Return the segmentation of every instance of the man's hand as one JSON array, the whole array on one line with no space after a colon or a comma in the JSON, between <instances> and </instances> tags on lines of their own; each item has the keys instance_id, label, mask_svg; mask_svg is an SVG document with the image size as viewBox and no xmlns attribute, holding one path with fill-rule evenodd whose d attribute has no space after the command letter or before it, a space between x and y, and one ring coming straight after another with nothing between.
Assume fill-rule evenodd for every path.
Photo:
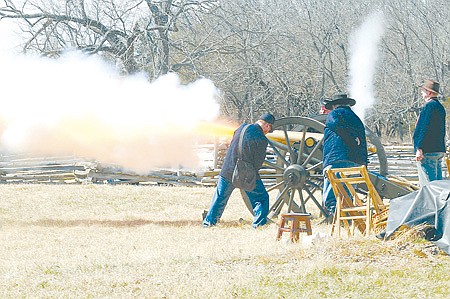
<instances>
[{"instance_id":1,"label":"man's hand","mask_svg":"<svg viewBox=\"0 0 450 299\"><path fill-rule=\"evenodd\" d=\"M423 153L422 149L417 149L416 151L415 158L416 156L416 161L421 161L423 158Z\"/></svg>"}]
</instances>

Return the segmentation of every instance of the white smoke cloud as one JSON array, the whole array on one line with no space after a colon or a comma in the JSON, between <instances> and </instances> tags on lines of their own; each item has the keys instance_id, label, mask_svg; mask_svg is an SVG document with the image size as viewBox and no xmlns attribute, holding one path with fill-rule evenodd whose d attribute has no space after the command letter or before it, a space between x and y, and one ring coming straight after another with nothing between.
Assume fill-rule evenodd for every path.
<instances>
[{"instance_id":1,"label":"white smoke cloud","mask_svg":"<svg viewBox=\"0 0 450 299\"><path fill-rule=\"evenodd\" d=\"M350 39L350 52L351 56L349 68L350 70L350 81L349 88L351 97L356 100L356 105L352 108L358 116L364 121L365 111L375 103L376 97L374 85L374 79L377 63L379 59L378 47L385 30L385 20L384 15L380 12L373 12L358 29L351 34Z\"/></svg>"},{"instance_id":2,"label":"white smoke cloud","mask_svg":"<svg viewBox=\"0 0 450 299\"><path fill-rule=\"evenodd\" d=\"M68 154L89 158L94 158L106 163L114 163L143 173L155 167L197 167L198 158L193 149L197 137L194 129L198 123L215 120L219 112L218 98L220 93L210 80L202 79L186 85L181 84L177 75L172 74L165 75L150 83L144 74L122 77L114 67L94 56L87 56L75 51L66 53L58 60L34 56L13 54L2 42L0 54L0 80L1 84L0 107L0 148L2 152L37 152L49 155Z\"/></svg>"}]
</instances>

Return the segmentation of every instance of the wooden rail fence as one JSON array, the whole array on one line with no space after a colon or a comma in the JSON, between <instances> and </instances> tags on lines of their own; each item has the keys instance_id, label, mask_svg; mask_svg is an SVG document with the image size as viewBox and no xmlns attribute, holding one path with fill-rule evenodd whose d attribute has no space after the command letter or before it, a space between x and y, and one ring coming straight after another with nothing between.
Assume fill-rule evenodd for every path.
<instances>
[{"instance_id":1,"label":"wooden rail fence","mask_svg":"<svg viewBox=\"0 0 450 299\"><path fill-rule=\"evenodd\" d=\"M79 158L72 156L63 156L45 157L31 154L11 155L0 155L0 183L44 183L61 184L76 183L80 184L87 183L128 184L159 184L180 186L215 186L220 169L216 169L217 162L222 157L217 157L218 147L213 145L200 145L198 149L199 156L202 161L201 170L193 171L186 170L156 169L145 174L139 174L116 165L101 163L97 161ZM412 146L385 146L389 174L411 181L417 181L417 171ZM377 156L375 155L370 158L369 169L376 171L378 163ZM448 176L447 166L443 164L444 176ZM224 155L224 150L220 146L220 155Z\"/></svg>"},{"instance_id":2,"label":"wooden rail fence","mask_svg":"<svg viewBox=\"0 0 450 299\"><path fill-rule=\"evenodd\" d=\"M201 184L201 180L195 173L186 171L162 169L155 170L145 174L139 174L116 165L106 164L91 160L82 159L72 156L65 156L45 157L27 154L20 155L4 155L0 156L0 183L44 183L51 184L90 183L125 184L157 184L174 185L193 186Z\"/></svg>"}]
</instances>

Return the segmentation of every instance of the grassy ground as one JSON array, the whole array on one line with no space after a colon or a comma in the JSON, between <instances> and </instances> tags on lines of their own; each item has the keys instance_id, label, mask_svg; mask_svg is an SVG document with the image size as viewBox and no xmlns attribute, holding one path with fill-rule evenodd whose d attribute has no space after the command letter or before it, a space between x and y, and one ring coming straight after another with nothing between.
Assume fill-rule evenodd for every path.
<instances>
[{"instance_id":1,"label":"grassy ground","mask_svg":"<svg viewBox=\"0 0 450 299\"><path fill-rule=\"evenodd\" d=\"M201 227L201 212L209 206L213 188L88 185L0 185L0 298L294 298L448 298L450 294L449 266L450 258L425 241L412 237L400 237L395 240L383 242L373 237L359 237L336 239L325 237L310 244L303 242L292 244L285 238L279 242L275 241L276 225L272 224L256 230L251 227L251 215L245 208L239 192L235 191L225 211L221 224L214 228L206 229ZM330 226L318 223L322 220L316 217L313 221L313 232L329 233Z\"/></svg>"}]
</instances>

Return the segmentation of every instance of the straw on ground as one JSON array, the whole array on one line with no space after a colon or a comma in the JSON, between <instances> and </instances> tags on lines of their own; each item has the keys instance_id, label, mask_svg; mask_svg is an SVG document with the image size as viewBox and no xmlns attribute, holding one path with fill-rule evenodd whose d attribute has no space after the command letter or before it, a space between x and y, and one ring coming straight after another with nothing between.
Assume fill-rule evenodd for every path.
<instances>
[{"instance_id":1,"label":"straw on ground","mask_svg":"<svg viewBox=\"0 0 450 299\"><path fill-rule=\"evenodd\" d=\"M201 213L210 203L214 188L88 185L0 185L0 298L294 298L447 298L450 294L450 283L448 277L450 258L440 253L432 244L415 237L405 237L383 243L374 237L343 239L325 238L309 246L301 243L292 244L285 238L280 242L275 241L276 223L256 230L250 226L252 218L236 190L232 196L223 216L222 222L215 228L205 229L201 227ZM321 224L317 214L313 220L313 232L329 233L330 226Z\"/></svg>"}]
</instances>

